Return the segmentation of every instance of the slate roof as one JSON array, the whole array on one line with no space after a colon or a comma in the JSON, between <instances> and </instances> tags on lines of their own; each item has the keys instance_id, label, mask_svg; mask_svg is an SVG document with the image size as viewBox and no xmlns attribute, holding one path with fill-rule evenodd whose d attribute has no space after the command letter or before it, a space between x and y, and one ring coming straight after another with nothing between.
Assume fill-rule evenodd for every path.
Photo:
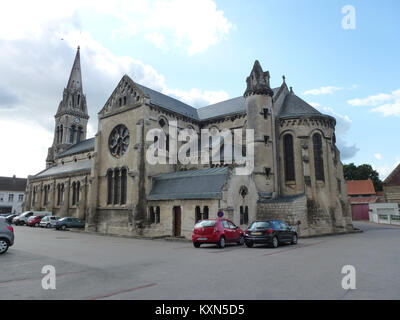
<instances>
[{"instance_id":1,"label":"slate roof","mask_svg":"<svg viewBox=\"0 0 400 320\"><path fill-rule=\"evenodd\" d=\"M347 181L347 189L348 195L374 195L376 194L373 183L371 179L367 179L369 180L351 180Z\"/></svg>"},{"instance_id":2,"label":"slate roof","mask_svg":"<svg viewBox=\"0 0 400 320\"><path fill-rule=\"evenodd\" d=\"M400 163L387 177L383 182L384 184L389 185L399 185L400 183Z\"/></svg>"},{"instance_id":3,"label":"slate roof","mask_svg":"<svg viewBox=\"0 0 400 320\"><path fill-rule=\"evenodd\" d=\"M139 88L147 95L150 97L150 102L155 105L166 109L180 114L196 120L199 120L197 112L197 109L191 106L176 99L144 86L136 83Z\"/></svg>"},{"instance_id":4,"label":"slate roof","mask_svg":"<svg viewBox=\"0 0 400 320\"><path fill-rule=\"evenodd\" d=\"M57 159L58 158L75 154L80 153L86 151L90 151L94 150L95 138L91 138L82 141L78 143L74 144L65 150L61 153L57 155Z\"/></svg>"},{"instance_id":5,"label":"slate roof","mask_svg":"<svg viewBox=\"0 0 400 320\"><path fill-rule=\"evenodd\" d=\"M92 166L92 159L88 159L88 160L79 161L75 162L71 162L63 165L59 165L50 167L32 177L34 178L40 178L50 176L54 176L61 175L69 173L86 172L90 171Z\"/></svg>"},{"instance_id":6,"label":"slate roof","mask_svg":"<svg viewBox=\"0 0 400 320\"><path fill-rule=\"evenodd\" d=\"M27 183L27 179L26 178L6 177L0 177L0 191L21 191L21 192L25 191Z\"/></svg>"},{"instance_id":7,"label":"slate roof","mask_svg":"<svg viewBox=\"0 0 400 320\"><path fill-rule=\"evenodd\" d=\"M228 168L224 167L221 168L211 168L205 169L174 172L159 175L153 178L152 188L146 200L160 200L183 199L222 199L222 189L227 179Z\"/></svg>"},{"instance_id":8,"label":"slate roof","mask_svg":"<svg viewBox=\"0 0 400 320\"><path fill-rule=\"evenodd\" d=\"M297 96L293 92L289 92L286 96L282 106L280 114L279 113L278 118L294 117L301 116L305 116L322 115L321 113L306 102ZM323 116L330 117L325 115Z\"/></svg>"},{"instance_id":9,"label":"slate roof","mask_svg":"<svg viewBox=\"0 0 400 320\"><path fill-rule=\"evenodd\" d=\"M246 112L245 98L241 96L203 107L197 109L172 97L168 96L157 91L136 83L139 88L146 94L149 96L151 104L158 106L170 111L175 112L193 119L195 120L202 121L233 114L242 113ZM333 118L322 114L306 102L297 96L292 91L286 96L280 113L277 118L283 118L288 117L318 115ZM275 96L279 90L280 87L272 89Z\"/></svg>"}]
</instances>

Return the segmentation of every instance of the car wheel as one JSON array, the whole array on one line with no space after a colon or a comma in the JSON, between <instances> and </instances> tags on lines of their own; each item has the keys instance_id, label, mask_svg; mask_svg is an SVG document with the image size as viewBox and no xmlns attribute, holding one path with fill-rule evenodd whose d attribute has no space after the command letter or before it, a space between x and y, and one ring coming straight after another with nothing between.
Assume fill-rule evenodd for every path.
<instances>
[{"instance_id":1,"label":"car wheel","mask_svg":"<svg viewBox=\"0 0 400 320\"><path fill-rule=\"evenodd\" d=\"M46 228L50 228L51 226L52 225L48 224L47 223Z\"/></svg>"},{"instance_id":2,"label":"car wheel","mask_svg":"<svg viewBox=\"0 0 400 320\"><path fill-rule=\"evenodd\" d=\"M279 246L279 242L277 237L275 235L272 240L272 246L273 248L277 248Z\"/></svg>"},{"instance_id":3,"label":"car wheel","mask_svg":"<svg viewBox=\"0 0 400 320\"><path fill-rule=\"evenodd\" d=\"M36 222L34 226L37 227L40 225L37 223Z\"/></svg>"},{"instance_id":4,"label":"car wheel","mask_svg":"<svg viewBox=\"0 0 400 320\"><path fill-rule=\"evenodd\" d=\"M244 243L244 236L242 235L241 234L240 239L237 243L238 245L242 246Z\"/></svg>"},{"instance_id":5,"label":"car wheel","mask_svg":"<svg viewBox=\"0 0 400 320\"><path fill-rule=\"evenodd\" d=\"M195 248L199 248L201 244L198 242L193 242L193 244Z\"/></svg>"},{"instance_id":6,"label":"car wheel","mask_svg":"<svg viewBox=\"0 0 400 320\"><path fill-rule=\"evenodd\" d=\"M7 252L8 248L9 248L9 244L7 240L5 239L0 239L0 254L5 254L3 253Z\"/></svg>"},{"instance_id":7,"label":"car wheel","mask_svg":"<svg viewBox=\"0 0 400 320\"><path fill-rule=\"evenodd\" d=\"M61 228L62 230L66 230L66 225L62 225Z\"/></svg>"},{"instance_id":8,"label":"car wheel","mask_svg":"<svg viewBox=\"0 0 400 320\"><path fill-rule=\"evenodd\" d=\"M224 248L225 246L225 237L223 236L222 235L218 242L218 247L220 248Z\"/></svg>"},{"instance_id":9,"label":"car wheel","mask_svg":"<svg viewBox=\"0 0 400 320\"><path fill-rule=\"evenodd\" d=\"M255 244L251 241L245 241L245 243L248 248L252 248L254 245Z\"/></svg>"},{"instance_id":10,"label":"car wheel","mask_svg":"<svg viewBox=\"0 0 400 320\"><path fill-rule=\"evenodd\" d=\"M292 238L291 244L293 245L297 244L298 240L298 238L296 234L294 234Z\"/></svg>"}]
</instances>

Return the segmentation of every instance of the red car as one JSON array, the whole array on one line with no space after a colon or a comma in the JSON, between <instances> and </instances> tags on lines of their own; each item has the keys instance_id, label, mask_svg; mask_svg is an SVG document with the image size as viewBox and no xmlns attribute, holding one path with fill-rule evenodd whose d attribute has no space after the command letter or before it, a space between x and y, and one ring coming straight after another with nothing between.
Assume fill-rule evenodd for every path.
<instances>
[{"instance_id":1,"label":"red car","mask_svg":"<svg viewBox=\"0 0 400 320\"><path fill-rule=\"evenodd\" d=\"M196 223L193 230L192 236L192 240L194 247L199 248L201 244L206 243L210 243L217 244L219 248L224 248L226 243L236 243L239 245L244 245L244 234L242 230L232 222L227 219L208 219L206 220L202 220Z\"/></svg>"},{"instance_id":2,"label":"red car","mask_svg":"<svg viewBox=\"0 0 400 320\"><path fill-rule=\"evenodd\" d=\"M29 226L34 227L38 227L39 225L39 224L45 215L36 215L38 216L33 216L28 219L27 224Z\"/></svg>"}]
</instances>

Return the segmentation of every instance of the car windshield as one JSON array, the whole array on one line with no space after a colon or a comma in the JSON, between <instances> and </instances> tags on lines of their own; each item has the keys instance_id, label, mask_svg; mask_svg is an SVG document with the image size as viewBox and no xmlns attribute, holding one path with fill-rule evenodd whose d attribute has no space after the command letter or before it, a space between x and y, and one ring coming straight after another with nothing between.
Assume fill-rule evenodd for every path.
<instances>
[{"instance_id":1,"label":"car windshield","mask_svg":"<svg viewBox=\"0 0 400 320\"><path fill-rule=\"evenodd\" d=\"M214 220L204 220L202 221L201 221L197 223L196 223L195 227L198 228L211 227L215 227L216 225L216 221Z\"/></svg>"},{"instance_id":2,"label":"car windshield","mask_svg":"<svg viewBox=\"0 0 400 320\"><path fill-rule=\"evenodd\" d=\"M260 221L256 222L253 222L249 228L249 230L256 229L261 229L270 228L272 226L270 222L266 221Z\"/></svg>"}]
</instances>

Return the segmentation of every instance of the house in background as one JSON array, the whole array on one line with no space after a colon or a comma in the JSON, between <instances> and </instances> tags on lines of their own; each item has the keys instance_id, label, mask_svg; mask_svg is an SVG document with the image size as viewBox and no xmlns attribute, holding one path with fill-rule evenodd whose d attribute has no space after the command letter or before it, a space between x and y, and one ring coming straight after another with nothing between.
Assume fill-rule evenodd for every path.
<instances>
[{"instance_id":1,"label":"house in background","mask_svg":"<svg viewBox=\"0 0 400 320\"><path fill-rule=\"evenodd\" d=\"M396 203L400 204L400 163L388 176L383 182L383 186L384 192L385 202Z\"/></svg>"},{"instance_id":2,"label":"house in background","mask_svg":"<svg viewBox=\"0 0 400 320\"><path fill-rule=\"evenodd\" d=\"M369 213L369 204L377 202L377 197L372 180L368 179L369 180L353 180L347 181L347 187L349 199L351 205L352 213L352 220L370 220Z\"/></svg>"},{"instance_id":3,"label":"house in background","mask_svg":"<svg viewBox=\"0 0 400 320\"><path fill-rule=\"evenodd\" d=\"M18 178L14 175L13 177L0 177L0 213L14 213L19 214L22 210L22 206L24 199L24 195L27 183L27 178Z\"/></svg>"}]
</instances>

